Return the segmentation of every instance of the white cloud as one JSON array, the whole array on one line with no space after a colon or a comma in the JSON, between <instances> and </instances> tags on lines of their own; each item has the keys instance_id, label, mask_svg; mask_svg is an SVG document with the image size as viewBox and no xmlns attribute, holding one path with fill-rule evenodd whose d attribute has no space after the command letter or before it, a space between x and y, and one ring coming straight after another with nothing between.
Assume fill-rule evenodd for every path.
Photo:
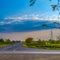
<instances>
[{"instance_id":1,"label":"white cloud","mask_svg":"<svg viewBox=\"0 0 60 60\"><path fill-rule=\"evenodd\" d=\"M28 20L57 20L57 19L56 15L51 14L53 15L48 15L49 13L48 12L43 14L38 15L40 14L35 14L25 15L17 17L7 17L3 19L7 20L5 19L10 19L15 21Z\"/></svg>"},{"instance_id":2,"label":"white cloud","mask_svg":"<svg viewBox=\"0 0 60 60\"><path fill-rule=\"evenodd\" d=\"M46 20L53 21L57 21L58 20L56 15L49 15L48 16L49 12L42 14L38 15L40 14L35 14L25 15L17 17L5 17L3 21L0 22L0 25L6 24L10 24L14 22L16 23L21 22L24 20Z\"/></svg>"},{"instance_id":3,"label":"white cloud","mask_svg":"<svg viewBox=\"0 0 60 60\"><path fill-rule=\"evenodd\" d=\"M0 25L9 24L11 24L13 21L6 22L8 21L4 22L6 21L2 21L1 20Z\"/></svg>"},{"instance_id":4,"label":"white cloud","mask_svg":"<svg viewBox=\"0 0 60 60\"><path fill-rule=\"evenodd\" d=\"M28 19L29 21L29 19L33 20L37 19L36 20L40 19L38 14L32 14L30 15L25 15L18 17L5 17L4 20L9 19L15 20L16 21L27 20Z\"/></svg>"}]
</instances>

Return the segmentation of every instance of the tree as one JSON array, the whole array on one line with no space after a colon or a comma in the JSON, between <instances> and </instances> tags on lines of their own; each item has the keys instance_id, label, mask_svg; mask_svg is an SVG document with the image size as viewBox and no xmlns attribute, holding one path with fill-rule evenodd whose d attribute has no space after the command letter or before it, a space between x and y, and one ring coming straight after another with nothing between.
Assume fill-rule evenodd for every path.
<instances>
[{"instance_id":1,"label":"tree","mask_svg":"<svg viewBox=\"0 0 60 60\"><path fill-rule=\"evenodd\" d=\"M4 43L4 39L1 38L0 41L0 43Z\"/></svg>"},{"instance_id":2,"label":"tree","mask_svg":"<svg viewBox=\"0 0 60 60\"><path fill-rule=\"evenodd\" d=\"M37 41L38 45L41 45L42 41L40 39Z\"/></svg>"},{"instance_id":3,"label":"tree","mask_svg":"<svg viewBox=\"0 0 60 60\"><path fill-rule=\"evenodd\" d=\"M36 44L37 47L41 47L42 45L42 41L39 39Z\"/></svg>"},{"instance_id":4,"label":"tree","mask_svg":"<svg viewBox=\"0 0 60 60\"><path fill-rule=\"evenodd\" d=\"M33 38L28 38L24 41L27 43L31 43L33 40Z\"/></svg>"},{"instance_id":5,"label":"tree","mask_svg":"<svg viewBox=\"0 0 60 60\"><path fill-rule=\"evenodd\" d=\"M33 6L35 4L36 0L29 0L30 4L30 6ZM55 9L55 6L52 8ZM48 0L51 1L53 0Z\"/></svg>"},{"instance_id":6,"label":"tree","mask_svg":"<svg viewBox=\"0 0 60 60\"><path fill-rule=\"evenodd\" d=\"M54 12L55 10L57 6L58 5L51 5L51 6L53 10Z\"/></svg>"},{"instance_id":7,"label":"tree","mask_svg":"<svg viewBox=\"0 0 60 60\"><path fill-rule=\"evenodd\" d=\"M53 44L55 44L56 41L55 40L51 40L51 38L48 42L48 43Z\"/></svg>"},{"instance_id":8,"label":"tree","mask_svg":"<svg viewBox=\"0 0 60 60\"><path fill-rule=\"evenodd\" d=\"M30 0L30 6L33 6L35 4L36 0Z\"/></svg>"},{"instance_id":9,"label":"tree","mask_svg":"<svg viewBox=\"0 0 60 60\"><path fill-rule=\"evenodd\" d=\"M11 43L10 39L6 39L6 41L4 41L8 44Z\"/></svg>"}]
</instances>

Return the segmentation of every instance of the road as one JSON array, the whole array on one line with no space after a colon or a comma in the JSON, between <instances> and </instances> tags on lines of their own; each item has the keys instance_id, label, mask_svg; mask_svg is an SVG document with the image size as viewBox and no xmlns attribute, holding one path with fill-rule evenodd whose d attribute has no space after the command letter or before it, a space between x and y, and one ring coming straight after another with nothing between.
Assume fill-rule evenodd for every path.
<instances>
[{"instance_id":1,"label":"road","mask_svg":"<svg viewBox=\"0 0 60 60\"><path fill-rule=\"evenodd\" d=\"M25 48L22 44L22 42L18 43L20 44L10 45L12 46L1 47L0 50L0 54L5 54L3 53L8 54L8 53L13 54L13 53L16 54L32 54L30 53L35 54L60 54L60 50L49 50L39 49L29 48Z\"/></svg>"}]
</instances>

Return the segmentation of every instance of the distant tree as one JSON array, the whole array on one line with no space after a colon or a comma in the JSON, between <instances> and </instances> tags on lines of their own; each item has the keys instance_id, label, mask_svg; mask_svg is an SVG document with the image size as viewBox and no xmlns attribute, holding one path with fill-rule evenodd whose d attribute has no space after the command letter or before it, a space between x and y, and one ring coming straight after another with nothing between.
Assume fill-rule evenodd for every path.
<instances>
[{"instance_id":1,"label":"distant tree","mask_svg":"<svg viewBox=\"0 0 60 60\"><path fill-rule=\"evenodd\" d=\"M8 44L12 42L11 41L10 39L6 39L6 41L4 41Z\"/></svg>"},{"instance_id":2,"label":"distant tree","mask_svg":"<svg viewBox=\"0 0 60 60\"><path fill-rule=\"evenodd\" d=\"M35 4L36 0L29 0L30 4L30 6L33 6ZM55 7L52 8L55 9ZM53 0L48 0L51 1Z\"/></svg>"},{"instance_id":3,"label":"distant tree","mask_svg":"<svg viewBox=\"0 0 60 60\"><path fill-rule=\"evenodd\" d=\"M36 42L40 45L41 45L42 41L40 39Z\"/></svg>"},{"instance_id":4,"label":"distant tree","mask_svg":"<svg viewBox=\"0 0 60 60\"><path fill-rule=\"evenodd\" d=\"M31 43L33 40L33 38L28 38L24 41L27 43Z\"/></svg>"},{"instance_id":5,"label":"distant tree","mask_svg":"<svg viewBox=\"0 0 60 60\"><path fill-rule=\"evenodd\" d=\"M39 39L36 44L37 47L41 47L42 45L42 41Z\"/></svg>"},{"instance_id":6,"label":"distant tree","mask_svg":"<svg viewBox=\"0 0 60 60\"><path fill-rule=\"evenodd\" d=\"M46 42L43 40L41 45L44 46L45 46Z\"/></svg>"},{"instance_id":7,"label":"distant tree","mask_svg":"<svg viewBox=\"0 0 60 60\"><path fill-rule=\"evenodd\" d=\"M53 44L55 44L56 41L54 40L50 40L52 39L48 40L48 43Z\"/></svg>"},{"instance_id":8,"label":"distant tree","mask_svg":"<svg viewBox=\"0 0 60 60\"><path fill-rule=\"evenodd\" d=\"M37 42L37 45L41 46L45 45L45 41L39 39Z\"/></svg>"},{"instance_id":9,"label":"distant tree","mask_svg":"<svg viewBox=\"0 0 60 60\"><path fill-rule=\"evenodd\" d=\"M58 40L57 39L56 44L60 44L60 40Z\"/></svg>"},{"instance_id":10,"label":"distant tree","mask_svg":"<svg viewBox=\"0 0 60 60\"><path fill-rule=\"evenodd\" d=\"M1 38L0 41L0 43L4 43L4 39Z\"/></svg>"}]
</instances>

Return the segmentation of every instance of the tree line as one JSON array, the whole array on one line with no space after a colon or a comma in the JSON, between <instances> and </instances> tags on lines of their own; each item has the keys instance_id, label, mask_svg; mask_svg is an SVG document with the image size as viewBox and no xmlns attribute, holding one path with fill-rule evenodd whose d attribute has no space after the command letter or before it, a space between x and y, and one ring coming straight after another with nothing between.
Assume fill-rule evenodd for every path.
<instances>
[{"instance_id":1,"label":"tree line","mask_svg":"<svg viewBox=\"0 0 60 60\"><path fill-rule=\"evenodd\" d=\"M11 41L10 39L6 39L0 38L0 45L3 44L15 44L21 42L19 41Z\"/></svg>"},{"instance_id":2,"label":"tree line","mask_svg":"<svg viewBox=\"0 0 60 60\"><path fill-rule=\"evenodd\" d=\"M32 48L37 48L42 49L40 48L45 49L60 49L60 40L54 40L48 39L50 40L44 40L38 39L37 41L32 38L27 38L23 44L25 47Z\"/></svg>"}]
</instances>

